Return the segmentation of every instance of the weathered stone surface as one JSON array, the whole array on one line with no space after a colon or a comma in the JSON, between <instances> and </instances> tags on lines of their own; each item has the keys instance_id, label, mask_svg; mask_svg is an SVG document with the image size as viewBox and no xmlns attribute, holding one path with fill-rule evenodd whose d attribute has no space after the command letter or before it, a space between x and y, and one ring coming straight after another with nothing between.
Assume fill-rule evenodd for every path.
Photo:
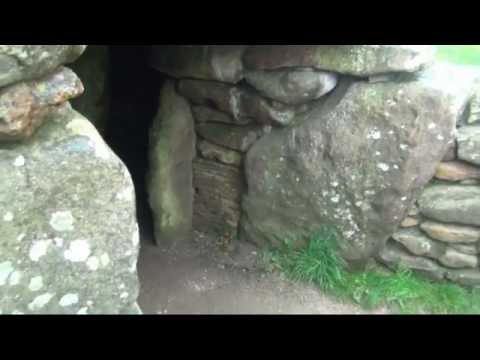
<instances>
[{"instance_id":1,"label":"weathered stone surface","mask_svg":"<svg viewBox=\"0 0 480 360\"><path fill-rule=\"evenodd\" d=\"M450 143L447 151L443 159L442 158L442 162L448 162L456 160L457 156L457 146L456 141L454 141Z\"/></svg>"},{"instance_id":2,"label":"weathered stone surface","mask_svg":"<svg viewBox=\"0 0 480 360\"><path fill-rule=\"evenodd\" d=\"M467 270L452 270L447 272L446 277L450 280L454 282L459 283L465 286L471 286L475 287L480 286L480 270L465 269Z\"/></svg>"},{"instance_id":3,"label":"weathered stone surface","mask_svg":"<svg viewBox=\"0 0 480 360\"><path fill-rule=\"evenodd\" d=\"M463 244L450 244L451 247L456 250L462 253L470 255L476 255L480 253L480 250L478 244L477 245L473 244L469 245Z\"/></svg>"},{"instance_id":4,"label":"weathered stone surface","mask_svg":"<svg viewBox=\"0 0 480 360\"><path fill-rule=\"evenodd\" d=\"M441 162L437 167L435 175L438 179L455 182L460 181L474 179L480 179L480 168L462 162L456 161L449 162Z\"/></svg>"},{"instance_id":5,"label":"weathered stone surface","mask_svg":"<svg viewBox=\"0 0 480 360\"><path fill-rule=\"evenodd\" d=\"M238 125L245 125L252 122L252 120L247 118L243 118L238 120L229 114L214 109L207 106L192 106L192 112L195 119L197 123L208 123L206 122L220 123Z\"/></svg>"},{"instance_id":6,"label":"weathered stone surface","mask_svg":"<svg viewBox=\"0 0 480 360\"><path fill-rule=\"evenodd\" d=\"M241 201L241 197L244 187L244 182L243 173L240 169L220 164L216 162L198 158L193 161L194 185L195 190L194 213L194 229L203 232L222 236L226 233L231 237L235 236L237 232L240 217Z\"/></svg>"},{"instance_id":7,"label":"weathered stone surface","mask_svg":"<svg viewBox=\"0 0 480 360\"><path fill-rule=\"evenodd\" d=\"M207 141L201 140L197 142L197 147L198 151L203 158L207 160L211 160L220 162L226 165L232 165L230 166L240 167L242 163L242 154L236 151L230 150L221 146L216 145Z\"/></svg>"},{"instance_id":8,"label":"weathered stone surface","mask_svg":"<svg viewBox=\"0 0 480 360\"><path fill-rule=\"evenodd\" d=\"M30 137L43 123L53 109L58 105L81 94L84 90L81 82L75 74L68 68L62 68L38 80L36 80L12 85L0 90L0 141L14 141Z\"/></svg>"},{"instance_id":9,"label":"weathered stone surface","mask_svg":"<svg viewBox=\"0 0 480 360\"><path fill-rule=\"evenodd\" d=\"M252 122L252 119L261 124L276 126L284 126L290 124L293 120L296 113L304 111L304 106L298 107L294 107L276 102L266 100L254 92L243 87L237 87L226 84L197 80L181 80L178 87L179 93L195 104L213 107L228 114L232 115L236 123L245 124Z\"/></svg>"},{"instance_id":10,"label":"weathered stone surface","mask_svg":"<svg viewBox=\"0 0 480 360\"><path fill-rule=\"evenodd\" d=\"M480 188L476 186L450 185L437 184L428 186L422 194L418 201L421 213L431 219L446 223L457 223L467 225L475 225L480 226Z\"/></svg>"},{"instance_id":11,"label":"weathered stone surface","mask_svg":"<svg viewBox=\"0 0 480 360\"><path fill-rule=\"evenodd\" d=\"M0 45L0 87L15 83L21 81L28 81L42 76L54 70L61 65L70 63L74 61L84 52L86 45Z\"/></svg>"},{"instance_id":12,"label":"weathered stone surface","mask_svg":"<svg viewBox=\"0 0 480 360\"><path fill-rule=\"evenodd\" d=\"M243 70L242 57L247 45L165 45L161 46L152 46L152 53L151 64L154 68L171 76L178 78L193 78L207 80L213 80L231 83L236 83L243 78Z\"/></svg>"},{"instance_id":13,"label":"weathered stone surface","mask_svg":"<svg viewBox=\"0 0 480 360\"><path fill-rule=\"evenodd\" d=\"M196 130L199 136L208 141L220 146L233 150L241 152L245 152L259 139L262 134L262 129L257 126L231 126L224 124L204 123L196 126Z\"/></svg>"},{"instance_id":14,"label":"weathered stone surface","mask_svg":"<svg viewBox=\"0 0 480 360\"><path fill-rule=\"evenodd\" d=\"M155 238L157 243L169 246L181 245L184 241L190 239L192 232L192 220L193 208L192 161L195 155L195 141L194 120L188 103L176 93L173 81L167 81L161 92L159 111L150 132L150 169L147 177L148 185L149 200L154 216L154 222Z\"/></svg>"},{"instance_id":15,"label":"weathered stone surface","mask_svg":"<svg viewBox=\"0 0 480 360\"><path fill-rule=\"evenodd\" d=\"M442 280L445 275L447 270L443 268L434 261L429 259L408 254L400 245L390 241L379 253L378 258L379 261L389 267L396 270L396 269L400 268L413 270L421 273L433 279Z\"/></svg>"},{"instance_id":16,"label":"weathered stone surface","mask_svg":"<svg viewBox=\"0 0 480 360\"><path fill-rule=\"evenodd\" d=\"M457 149L458 158L465 161L476 165L480 165L480 126L467 126L461 127L458 131L457 144L458 142L458 151Z\"/></svg>"},{"instance_id":17,"label":"weathered stone surface","mask_svg":"<svg viewBox=\"0 0 480 360\"><path fill-rule=\"evenodd\" d=\"M439 261L444 265L451 268L478 268L478 260L477 256L473 255L465 254L456 250L452 248L447 248L446 253L439 257Z\"/></svg>"},{"instance_id":18,"label":"weathered stone surface","mask_svg":"<svg viewBox=\"0 0 480 360\"><path fill-rule=\"evenodd\" d=\"M328 72L318 71L308 68L291 69L274 71L250 71L245 74L245 80L264 96L277 101L292 105L300 105L318 99L333 90L337 83L338 75Z\"/></svg>"},{"instance_id":19,"label":"weathered stone surface","mask_svg":"<svg viewBox=\"0 0 480 360\"><path fill-rule=\"evenodd\" d=\"M40 313L49 314L117 314L137 312L136 302L139 288L136 267L139 245L139 236L135 213L135 195L132 181L127 169L115 154L105 144L91 123L65 103L49 113L49 118L32 139L16 144L0 144L0 151L0 262L0 308L3 314L21 313L28 314Z\"/></svg>"},{"instance_id":20,"label":"weathered stone surface","mask_svg":"<svg viewBox=\"0 0 480 360\"><path fill-rule=\"evenodd\" d=\"M363 261L376 253L393 233L404 218L418 192L430 181L439 162L446 152L448 143L452 141L456 121L467 99L460 100L451 94L447 83L438 83L425 75L417 80L395 83L369 84L365 82L340 83L332 94L306 114L298 116L290 128L274 130L254 144L246 156L246 174L248 182L248 193L243 202L245 214L242 224L245 238L262 243L278 244L277 239L287 236L294 237L298 231L313 232L323 224L335 225L343 236L340 244L342 255L349 261Z\"/></svg>"},{"instance_id":21,"label":"weathered stone surface","mask_svg":"<svg viewBox=\"0 0 480 360\"><path fill-rule=\"evenodd\" d=\"M476 123L480 121L480 86L478 86L475 93L474 94L469 105L469 112L467 120L467 123L470 124Z\"/></svg>"},{"instance_id":22,"label":"weathered stone surface","mask_svg":"<svg viewBox=\"0 0 480 360\"><path fill-rule=\"evenodd\" d=\"M411 217L408 217L404 219L400 225L401 227L406 228L414 227L418 225L419 224L419 220L415 218Z\"/></svg>"},{"instance_id":23,"label":"weathered stone surface","mask_svg":"<svg viewBox=\"0 0 480 360\"><path fill-rule=\"evenodd\" d=\"M416 228L414 229L403 229L396 232L392 237L394 240L401 244L413 254L419 256L424 256L432 258L439 258L445 253L446 249L446 245L436 242L425 235L419 230Z\"/></svg>"},{"instance_id":24,"label":"weathered stone surface","mask_svg":"<svg viewBox=\"0 0 480 360\"><path fill-rule=\"evenodd\" d=\"M75 99L71 102L73 107L79 112L85 116L94 124L102 135L105 131L108 119L108 111L110 98L109 75L109 53L108 46L102 45L89 45L83 55L75 62L71 66L72 70L78 75L85 87L85 91L82 96Z\"/></svg>"},{"instance_id":25,"label":"weathered stone surface","mask_svg":"<svg viewBox=\"0 0 480 360\"><path fill-rule=\"evenodd\" d=\"M423 45L256 45L247 49L244 58L246 68L251 69L272 70L287 67L311 67L321 70L331 71L351 75L365 77L373 75L395 72L415 72L430 64L434 59L435 50L433 46Z\"/></svg>"},{"instance_id":26,"label":"weathered stone surface","mask_svg":"<svg viewBox=\"0 0 480 360\"><path fill-rule=\"evenodd\" d=\"M420 225L420 228L431 237L440 241L455 244L462 243L460 244L474 243L480 241L480 228L451 224L447 224L439 223L431 221L426 221Z\"/></svg>"}]
</instances>

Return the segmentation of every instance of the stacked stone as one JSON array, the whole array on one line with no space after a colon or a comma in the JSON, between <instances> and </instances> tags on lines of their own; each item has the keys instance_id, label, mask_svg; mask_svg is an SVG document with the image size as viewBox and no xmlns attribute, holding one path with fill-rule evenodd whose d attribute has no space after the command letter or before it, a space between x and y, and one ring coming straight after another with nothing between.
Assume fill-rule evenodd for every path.
<instances>
[{"instance_id":1,"label":"stacked stone","mask_svg":"<svg viewBox=\"0 0 480 360\"><path fill-rule=\"evenodd\" d=\"M325 223L335 225L346 240L342 245L344 255L350 260L365 259L372 256L393 232L403 216L416 191L428 182L450 139L459 107L449 96L428 81L417 81L416 76L432 62L434 53L431 46L367 45L301 45L259 46L158 46L153 49L152 66L173 78L168 85L181 100L162 103L151 140L150 200L155 216L157 242L164 242L188 234L192 221L197 229L222 231L226 226L234 236L240 227L242 238L261 244L278 244L278 239L296 236L303 231L310 233ZM414 131L423 121L430 120L438 125L435 135L439 139L429 140L431 134L426 128ZM179 135L187 149L196 149L195 153L177 152ZM189 131L182 131L178 123L179 118L188 120ZM192 179L193 187L185 180L182 187L168 185L180 183L177 179ZM191 157L195 159L191 168L186 165ZM428 164L419 170L420 161ZM416 171L416 180L410 177ZM428 155L427 148L435 152Z\"/></svg>"},{"instance_id":2,"label":"stacked stone","mask_svg":"<svg viewBox=\"0 0 480 360\"><path fill-rule=\"evenodd\" d=\"M245 153L265 134L271 133L272 129L290 126L297 115L305 112L312 101L316 101L333 90L337 83L337 75L331 72L317 70L311 67L295 67L273 71L248 70L244 67L243 58L248 46L181 46L171 47L165 46L155 48L153 65L161 71L177 79L173 80L178 94L188 101L193 120L196 141L192 177L194 191L193 200L193 230L219 235L228 241L237 236L241 215L241 200L246 188L244 169ZM165 231L157 230L157 238L165 237ZM160 214L162 205L155 206L155 201L151 201ZM178 232L169 235L178 237ZM168 121L163 115L162 120Z\"/></svg>"},{"instance_id":3,"label":"stacked stone","mask_svg":"<svg viewBox=\"0 0 480 360\"><path fill-rule=\"evenodd\" d=\"M137 313L138 280L136 270L138 251L138 228L135 216L135 204L133 184L126 168L107 146L89 121L71 108L69 101L83 93L83 85L75 73L62 65L75 61L85 51L86 45L0 45L0 314L102 314Z\"/></svg>"},{"instance_id":4,"label":"stacked stone","mask_svg":"<svg viewBox=\"0 0 480 360\"><path fill-rule=\"evenodd\" d=\"M380 256L389 265L395 264L415 270L437 280L446 279L467 286L480 286L480 120L478 104L480 89L479 86L470 101L463 116L459 120L457 134L442 162L437 166L434 178L420 196L418 201L403 221L400 230L395 233ZM480 79L480 73L468 73L471 82ZM459 81L457 76L454 80Z\"/></svg>"}]
</instances>

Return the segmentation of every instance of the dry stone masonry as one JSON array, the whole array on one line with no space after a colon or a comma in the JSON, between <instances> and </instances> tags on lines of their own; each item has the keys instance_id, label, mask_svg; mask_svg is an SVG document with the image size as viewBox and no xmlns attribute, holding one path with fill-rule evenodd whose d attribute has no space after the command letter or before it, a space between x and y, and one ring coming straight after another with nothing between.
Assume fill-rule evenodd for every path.
<instances>
[{"instance_id":1,"label":"dry stone masonry","mask_svg":"<svg viewBox=\"0 0 480 360\"><path fill-rule=\"evenodd\" d=\"M466 78L471 83L477 81L473 89L477 89L458 124L455 138L451 145L451 149L436 168L435 176L420 195L418 200L402 223L400 229L394 234L380 254L380 259L389 266L398 265L416 270L434 279L441 280L447 279L468 286L480 286L480 175L479 118L476 109L480 87L478 82L480 74L468 72ZM458 81L460 75L455 77Z\"/></svg>"},{"instance_id":2,"label":"dry stone masonry","mask_svg":"<svg viewBox=\"0 0 480 360\"><path fill-rule=\"evenodd\" d=\"M406 45L283 45L233 46L157 46L153 48L152 66L170 77L177 91L190 105L188 116L193 116L196 136L189 137L189 146L196 146L196 155L192 167L186 170L193 180L193 210L186 204L181 211L193 213L193 228L254 242L261 246L279 246L287 239L297 239L297 246L303 246L303 234L311 234L324 224L333 225L340 233L339 241L343 257L352 264L363 264L374 258L392 267L400 265L420 271L445 266L455 270L439 277L466 283L462 279L477 271L479 265L472 244L478 240L476 236L478 196L479 161L475 153L480 133L474 123L479 120L475 90L477 75L474 71L434 62L434 47ZM446 247L437 233L446 231L445 226L460 237L454 247ZM419 213L412 215L411 208L419 198ZM436 178L456 185L436 184ZM168 196L169 202L181 195L172 193ZM457 131L455 126L467 123Z\"/></svg>"},{"instance_id":3,"label":"dry stone masonry","mask_svg":"<svg viewBox=\"0 0 480 360\"><path fill-rule=\"evenodd\" d=\"M0 314L131 314L140 312L136 303L139 289L136 266L138 254L139 238L135 212L135 194L129 172L116 155L110 150L90 121L74 110L68 101L80 95L84 89L80 80L73 71L63 66L79 57L85 49L85 45L1 45L0 50L0 296Z\"/></svg>"},{"instance_id":4,"label":"dry stone masonry","mask_svg":"<svg viewBox=\"0 0 480 360\"><path fill-rule=\"evenodd\" d=\"M398 45L168 45L151 47L150 65L164 75L158 110L149 133L149 168L146 185L153 214L156 243L170 247L181 246L193 238L195 231L212 234L232 246L238 241L249 241L261 247L279 247L288 239L296 246L304 246L306 237L326 225L336 228L341 254L349 264L361 267L373 259L393 269L406 267L436 280L451 281L467 286L480 286L480 73L474 69L434 62L434 46ZM98 131L119 124L108 123L108 47L77 45L0 45L0 284L0 314L60 313L65 314L122 314L141 313L136 303L139 289L136 267L139 247L139 231L136 217L134 188L128 169L106 144Z\"/></svg>"}]
</instances>

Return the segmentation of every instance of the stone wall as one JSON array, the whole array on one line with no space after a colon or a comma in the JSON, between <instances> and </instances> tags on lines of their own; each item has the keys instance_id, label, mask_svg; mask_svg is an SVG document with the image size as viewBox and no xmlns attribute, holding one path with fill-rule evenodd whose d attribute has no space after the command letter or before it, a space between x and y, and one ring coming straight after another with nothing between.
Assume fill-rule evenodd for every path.
<instances>
[{"instance_id":1,"label":"stone wall","mask_svg":"<svg viewBox=\"0 0 480 360\"><path fill-rule=\"evenodd\" d=\"M437 280L448 280L469 286L480 286L480 186L480 133L478 103L480 88L479 86L458 124L456 136L442 162L437 166L434 179L429 183L402 223L400 229L392 237L380 255L380 260L389 266L401 266L415 270ZM478 78L479 74L470 74L471 78Z\"/></svg>"},{"instance_id":2,"label":"stone wall","mask_svg":"<svg viewBox=\"0 0 480 360\"><path fill-rule=\"evenodd\" d=\"M438 224L423 221L419 215L407 217L416 201L420 198L420 214L429 211L431 220L441 220L436 214L441 211L444 221L456 221L445 214L443 202L424 200L442 195L458 215L465 206L460 199L467 198L470 217L474 218L476 187L470 181L478 179L478 169L456 160L452 146L456 136L455 125L466 123L465 116L478 117L477 101L472 99L477 74L463 69L435 63L433 47L400 45L291 45L261 46L234 45L228 46L157 46L153 48L152 66L172 78L177 94L188 101L195 134L189 141L197 149L192 167L187 170L192 178L192 215L194 229L254 242L261 246L279 246L287 239L299 246L304 246L305 237L327 224L338 229L342 255L350 264L361 265L374 258L392 266L399 263L400 246L387 239L414 239L410 251L428 258L419 260L429 271L432 256L455 268L479 266L472 243L478 241L474 227L463 228L471 237L442 252L424 249L425 231L438 232ZM459 160L474 163L476 127L469 125L459 130ZM440 189L433 179L435 173L446 182L455 178L456 184ZM411 254L401 265L417 269ZM467 273L451 273L442 277L458 280ZM465 225L479 225L471 220L461 222ZM456 236L467 236L455 227ZM397 231L401 224L412 228ZM172 192L169 201L177 196ZM411 240L403 240L404 247Z\"/></svg>"}]
</instances>

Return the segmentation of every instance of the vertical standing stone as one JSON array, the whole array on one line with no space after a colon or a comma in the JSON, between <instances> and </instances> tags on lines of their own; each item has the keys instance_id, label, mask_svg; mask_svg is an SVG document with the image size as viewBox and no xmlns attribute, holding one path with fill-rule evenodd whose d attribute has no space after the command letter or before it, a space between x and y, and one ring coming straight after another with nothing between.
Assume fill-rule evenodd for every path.
<instances>
[{"instance_id":1,"label":"vertical standing stone","mask_svg":"<svg viewBox=\"0 0 480 360\"><path fill-rule=\"evenodd\" d=\"M155 237L157 244L161 243L170 246L190 238L192 229L193 197L192 172L192 162L195 155L195 141L194 122L189 103L175 92L175 85L173 81L167 81L161 92L159 110L150 133L150 168L148 178L149 201L154 215L154 225Z\"/></svg>"}]
</instances>

